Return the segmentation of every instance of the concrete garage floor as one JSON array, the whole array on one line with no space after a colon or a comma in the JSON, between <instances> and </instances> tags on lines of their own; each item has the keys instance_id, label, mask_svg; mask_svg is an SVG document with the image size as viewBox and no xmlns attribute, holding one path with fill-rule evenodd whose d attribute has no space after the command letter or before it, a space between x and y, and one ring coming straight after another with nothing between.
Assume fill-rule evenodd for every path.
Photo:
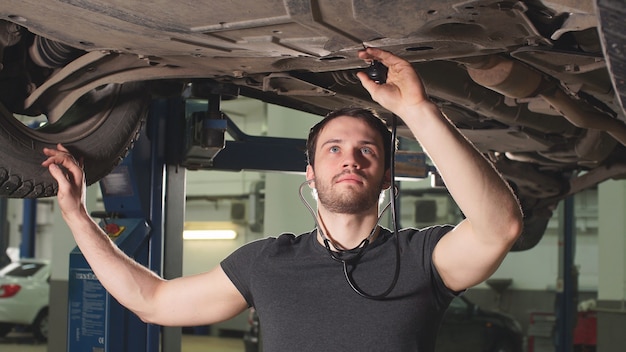
<instances>
[{"instance_id":1,"label":"concrete garage floor","mask_svg":"<svg viewBox=\"0 0 626 352\"><path fill-rule=\"evenodd\" d=\"M183 334L182 339L182 347L181 352L244 352L244 345L242 339L232 338L226 338L198 335L191 335ZM20 333L12 332L4 338L0 338L0 351L5 352L47 352L47 345L35 342L31 334L25 333Z\"/></svg>"}]
</instances>

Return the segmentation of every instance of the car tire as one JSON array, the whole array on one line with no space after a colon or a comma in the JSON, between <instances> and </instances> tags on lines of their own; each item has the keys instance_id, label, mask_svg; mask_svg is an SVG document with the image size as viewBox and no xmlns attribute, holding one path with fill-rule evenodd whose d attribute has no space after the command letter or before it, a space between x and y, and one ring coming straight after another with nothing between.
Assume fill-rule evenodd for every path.
<instances>
[{"instance_id":1,"label":"car tire","mask_svg":"<svg viewBox=\"0 0 626 352\"><path fill-rule=\"evenodd\" d=\"M4 337L10 333L14 327L13 324L5 323L0 323L0 337Z\"/></svg>"},{"instance_id":2,"label":"car tire","mask_svg":"<svg viewBox=\"0 0 626 352\"><path fill-rule=\"evenodd\" d=\"M95 183L108 174L127 154L137 137L148 110L149 95L143 83L128 83L126 84L109 84L93 90L78 100L63 116L58 122L34 129L24 125L0 105L0 183L0 197L17 198L39 198L57 195L58 186L48 171L41 167L41 162L46 158L42 151L44 147L54 148L60 142L78 158L83 159L87 185Z\"/></svg>"},{"instance_id":3,"label":"car tire","mask_svg":"<svg viewBox=\"0 0 626 352\"><path fill-rule=\"evenodd\" d=\"M493 349L490 351L495 352L517 352L518 350L514 348L514 344L510 341L505 339L502 339L497 341L494 345Z\"/></svg>"},{"instance_id":4,"label":"car tire","mask_svg":"<svg viewBox=\"0 0 626 352\"><path fill-rule=\"evenodd\" d=\"M49 324L49 319L48 308L44 308L38 315L33 324L32 328L35 339L39 341L46 342L48 338Z\"/></svg>"},{"instance_id":5,"label":"car tire","mask_svg":"<svg viewBox=\"0 0 626 352\"><path fill-rule=\"evenodd\" d=\"M552 211L545 209L534 209L534 211L526 213L523 220L523 231L511 249L512 252L525 251L535 247L541 240L546 230L549 221L552 215Z\"/></svg>"}]
</instances>

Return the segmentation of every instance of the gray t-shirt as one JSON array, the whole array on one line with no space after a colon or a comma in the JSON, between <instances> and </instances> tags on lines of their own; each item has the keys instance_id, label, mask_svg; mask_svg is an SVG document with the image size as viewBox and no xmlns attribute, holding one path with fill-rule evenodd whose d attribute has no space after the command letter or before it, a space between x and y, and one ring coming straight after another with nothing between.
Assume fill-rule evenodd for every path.
<instances>
[{"instance_id":1,"label":"gray t-shirt","mask_svg":"<svg viewBox=\"0 0 626 352\"><path fill-rule=\"evenodd\" d=\"M436 334L444 312L455 293L445 287L432 262L432 253L436 243L453 227L445 225L421 229L404 229L398 233L401 261L399 278L393 290L385 300L374 300L362 297L352 290L345 277L342 263L332 259L327 251L317 240L315 231L297 236L285 233L277 238L267 238L246 244L221 262L222 268L247 301L258 313L263 334L263 348L264 352L323 351L409 351L430 352L434 350ZM387 290L394 277L396 256L395 240L390 230L382 229L355 266L349 266L355 284L369 295L377 295Z\"/></svg>"}]
</instances>

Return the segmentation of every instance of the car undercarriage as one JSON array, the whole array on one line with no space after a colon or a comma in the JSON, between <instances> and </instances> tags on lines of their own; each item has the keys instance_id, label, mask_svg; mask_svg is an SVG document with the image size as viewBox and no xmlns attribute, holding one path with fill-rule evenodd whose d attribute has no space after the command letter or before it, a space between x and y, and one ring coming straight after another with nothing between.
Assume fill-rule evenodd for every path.
<instances>
[{"instance_id":1,"label":"car undercarriage","mask_svg":"<svg viewBox=\"0 0 626 352\"><path fill-rule=\"evenodd\" d=\"M624 112L625 28L626 5L619 0L577 1L456 1L368 0L338 1L268 0L253 2L239 0L223 2L195 1L160 2L83 0L4 0L0 6L0 141L7 147L0 154L0 196L20 198L46 197L56 194L56 185L50 176L41 173L42 147L63 143L85 158L85 169L90 184L105 176L127 153L146 114L146 105L155 93L177 95L190 85L203 85L220 94L245 96L319 115L346 105L371 106L389 121L390 114L371 100L354 75L367 66L355 53L369 45L388 50L410 61L422 77L429 96L475 146L489 158L516 190L525 213L525 234L515 249L529 249L538 242L559 200L611 178L626 176L626 116ZM19 122L16 116L46 116L47 123L34 129ZM400 124L397 134L412 139L410 132Z\"/></svg>"}]
</instances>

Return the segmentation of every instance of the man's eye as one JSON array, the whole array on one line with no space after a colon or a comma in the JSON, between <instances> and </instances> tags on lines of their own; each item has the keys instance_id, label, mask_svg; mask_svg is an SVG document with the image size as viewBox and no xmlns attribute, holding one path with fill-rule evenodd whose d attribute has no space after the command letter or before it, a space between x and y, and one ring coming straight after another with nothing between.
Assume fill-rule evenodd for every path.
<instances>
[{"instance_id":1,"label":"man's eye","mask_svg":"<svg viewBox=\"0 0 626 352\"><path fill-rule=\"evenodd\" d=\"M361 149L363 154L371 154L373 153L372 149L368 147L365 147Z\"/></svg>"},{"instance_id":2,"label":"man's eye","mask_svg":"<svg viewBox=\"0 0 626 352\"><path fill-rule=\"evenodd\" d=\"M337 153L339 151L339 147L335 146L331 147L330 147L329 151L332 153Z\"/></svg>"}]
</instances>

